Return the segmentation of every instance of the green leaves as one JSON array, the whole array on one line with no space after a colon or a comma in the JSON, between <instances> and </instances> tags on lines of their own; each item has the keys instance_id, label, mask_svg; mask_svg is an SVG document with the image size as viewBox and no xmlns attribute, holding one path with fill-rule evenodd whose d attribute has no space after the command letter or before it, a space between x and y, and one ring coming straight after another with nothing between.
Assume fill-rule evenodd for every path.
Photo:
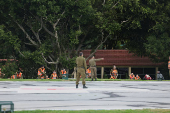
<instances>
[{"instance_id":1,"label":"green leaves","mask_svg":"<svg viewBox=\"0 0 170 113\"><path fill-rule=\"evenodd\" d=\"M23 67L28 64L32 67L38 68L37 66L46 63L50 68L55 69L55 67L60 67L71 68L75 65L74 62L77 51L84 49L94 49L108 36L110 36L106 42L100 47L106 47L106 49L112 49L121 48L120 45L123 42L126 47L134 52L144 55L151 53L151 56L158 55L155 57L161 57L158 51L165 51L168 47L169 40L166 43L164 39L168 40L169 34L169 20L170 22L169 14L170 4L168 0L161 1L155 0L107 0L103 1L99 0L21 0L20 2L16 1L7 0L5 1L0 1L1 10L0 13L1 20L0 25L6 25L0 27L0 54L4 59L12 56L22 61L26 60L27 64L21 63ZM50 65L46 62L57 62L59 57L59 61L57 65ZM42 52L47 61L42 58Z\"/></svg>"},{"instance_id":2,"label":"green leaves","mask_svg":"<svg viewBox=\"0 0 170 113\"><path fill-rule=\"evenodd\" d=\"M12 63L9 59L5 64L5 65L2 66L2 72L5 73L4 79L5 78L9 78L17 72L18 72L18 67L16 61L12 61Z\"/></svg>"}]
</instances>

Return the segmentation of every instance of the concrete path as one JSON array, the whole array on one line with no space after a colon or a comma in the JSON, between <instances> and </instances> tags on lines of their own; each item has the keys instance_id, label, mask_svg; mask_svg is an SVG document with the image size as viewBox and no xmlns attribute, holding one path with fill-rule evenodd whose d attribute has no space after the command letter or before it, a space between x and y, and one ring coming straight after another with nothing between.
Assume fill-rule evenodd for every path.
<instances>
[{"instance_id":1,"label":"concrete path","mask_svg":"<svg viewBox=\"0 0 170 113\"><path fill-rule=\"evenodd\" d=\"M75 88L75 82L73 81L66 82L58 81L47 81L41 82L37 81L22 81L24 82L16 81L0 81L0 101L14 101L15 110L60 110L99 110L106 109L104 110L117 109L138 109L149 108L153 109L157 108L166 109L170 109L170 82L168 81L123 81L87 81L86 83L89 88L84 90L81 83L78 89Z\"/></svg>"}]
</instances>

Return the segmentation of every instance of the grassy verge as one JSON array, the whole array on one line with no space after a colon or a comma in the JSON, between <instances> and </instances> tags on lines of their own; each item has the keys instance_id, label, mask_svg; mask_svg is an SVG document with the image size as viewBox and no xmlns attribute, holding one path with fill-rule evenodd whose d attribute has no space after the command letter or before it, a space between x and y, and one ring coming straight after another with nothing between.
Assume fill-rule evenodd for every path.
<instances>
[{"instance_id":1,"label":"grassy verge","mask_svg":"<svg viewBox=\"0 0 170 113\"><path fill-rule=\"evenodd\" d=\"M53 111L51 110L48 111L44 110L28 111L15 111L15 113L170 113L170 109L144 109L142 110L84 110L76 111L70 110L72 111L68 110L69 111L65 110L63 111L59 110L55 111L54 109Z\"/></svg>"}]
</instances>

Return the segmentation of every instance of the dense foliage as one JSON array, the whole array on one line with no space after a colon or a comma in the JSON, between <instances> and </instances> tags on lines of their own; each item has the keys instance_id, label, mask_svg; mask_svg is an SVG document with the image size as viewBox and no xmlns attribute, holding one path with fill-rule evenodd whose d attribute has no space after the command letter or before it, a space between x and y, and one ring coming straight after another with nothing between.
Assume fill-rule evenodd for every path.
<instances>
[{"instance_id":1,"label":"dense foliage","mask_svg":"<svg viewBox=\"0 0 170 113\"><path fill-rule=\"evenodd\" d=\"M59 69L65 68L68 70L73 68L75 65L75 59L78 54L78 52L84 49L93 49L92 54L98 49L123 49L127 48L133 52L141 56L145 54L157 62L167 62L170 51L168 49L170 45L169 33L170 13L170 1L166 0L56 0L0 0L0 19L1 17L0 26L0 59L18 59L16 63L24 72L26 78L36 77L37 69L41 65L45 65L46 69L50 72L53 70L57 70L59 74Z\"/></svg>"}]
</instances>

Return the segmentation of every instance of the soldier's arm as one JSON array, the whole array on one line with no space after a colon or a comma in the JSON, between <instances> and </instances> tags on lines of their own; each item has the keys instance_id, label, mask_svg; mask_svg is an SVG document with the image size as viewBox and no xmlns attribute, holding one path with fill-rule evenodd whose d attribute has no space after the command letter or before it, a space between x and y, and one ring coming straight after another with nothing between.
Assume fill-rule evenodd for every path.
<instances>
[{"instance_id":1,"label":"soldier's arm","mask_svg":"<svg viewBox=\"0 0 170 113\"><path fill-rule=\"evenodd\" d=\"M99 61L104 59L102 58L98 58L100 59L94 59L94 61Z\"/></svg>"},{"instance_id":2,"label":"soldier's arm","mask_svg":"<svg viewBox=\"0 0 170 113\"><path fill-rule=\"evenodd\" d=\"M83 62L85 70L87 70L87 67L85 57L84 60L84 64Z\"/></svg>"}]
</instances>

